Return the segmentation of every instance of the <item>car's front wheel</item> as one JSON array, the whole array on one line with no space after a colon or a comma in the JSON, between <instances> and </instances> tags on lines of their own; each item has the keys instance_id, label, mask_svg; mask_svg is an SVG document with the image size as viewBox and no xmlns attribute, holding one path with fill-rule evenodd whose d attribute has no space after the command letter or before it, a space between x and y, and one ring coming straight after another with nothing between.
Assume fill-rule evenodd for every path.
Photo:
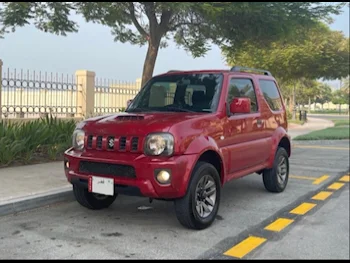
<instances>
[{"instance_id":1,"label":"car's front wheel","mask_svg":"<svg viewBox=\"0 0 350 263\"><path fill-rule=\"evenodd\" d=\"M267 169L263 171L263 182L266 189L267 190L271 192L275 192L279 193L284 191L287 185L289 177L289 159L287 151L282 147L279 147L275 155L275 158L273 166L271 169Z\"/></svg>"},{"instance_id":2,"label":"car's front wheel","mask_svg":"<svg viewBox=\"0 0 350 263\"><path fill-rule=\"evenodd\" d=\"M96 210L107 208L114 202L117 196L117 194L110 196L104 195L88 192L88 189L77 185L73 184L73 189L74 195L78 203L83 206L89 209Z\"/></svg>"},{"instance_id":3,"label":"car's front wheel","mask_svg":"<svg viewBox=\"0 0 350 263\"><path fill-rule=\"evenodd\" d=\"M218 172L214 166L205 162L199 162L195 167L190 181L186 195L183 198L175 200L175 207L176 215L180 223L187 228L196 229L203 229L208 227L212 224L216 217L219 207L221 191L220 177Z\"/></svg>"}]
</instances>

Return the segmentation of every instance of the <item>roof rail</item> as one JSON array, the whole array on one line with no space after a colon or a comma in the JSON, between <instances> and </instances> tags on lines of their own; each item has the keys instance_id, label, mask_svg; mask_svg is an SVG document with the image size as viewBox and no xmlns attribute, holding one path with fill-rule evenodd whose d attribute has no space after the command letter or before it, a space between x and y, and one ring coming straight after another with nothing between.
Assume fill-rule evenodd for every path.
<instances>
[{"instance_id":1,"label":"roof rail","mask_svg":"<svg viewBox=\"0 0 350 263\"><path fill-rule=\"evenodd\" d=\"M233 66L230 71L236 72L240 72L246 70L254 71L264 73L264 75L272 76L272 75L269 71L265 70L252 68L246 67L237 66Z\"/></svg>"},{"instance_id":2,"label":"roof rail","mask_svg":"<svg viewBox=\"0 0 350 263\"><path fill-rule=\"evenodd\" d=\"M182 71L179 70L170 70L166 73L180 72Z\"/></svg>"}]
</instances>

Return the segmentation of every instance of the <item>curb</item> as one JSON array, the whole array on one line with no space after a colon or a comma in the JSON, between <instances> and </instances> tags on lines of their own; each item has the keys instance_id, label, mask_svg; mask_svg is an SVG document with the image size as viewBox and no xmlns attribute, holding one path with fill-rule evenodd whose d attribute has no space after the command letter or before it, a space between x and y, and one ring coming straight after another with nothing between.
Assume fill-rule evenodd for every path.
<instances>
[{"instance_id":1,"label":"curb","mask_svg":"<svg viewBox=\"0 0 350 263\"><path fill-rule=\"evenodd\" d=\"M48 192L34 195L27 196L22 198L18 198L2 204L0 204L0 216L3 216L13 214L46 206L61 202L74 201L74 196L71 188L65 188Z\"/></svg>"}]
</instances>

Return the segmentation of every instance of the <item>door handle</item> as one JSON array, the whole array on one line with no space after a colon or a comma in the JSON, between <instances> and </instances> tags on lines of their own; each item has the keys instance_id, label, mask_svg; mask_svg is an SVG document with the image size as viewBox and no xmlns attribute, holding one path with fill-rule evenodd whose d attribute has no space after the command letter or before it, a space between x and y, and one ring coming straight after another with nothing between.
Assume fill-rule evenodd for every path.
<instances>
[{"instance_id":1,"label":"door handle","mask_svg":"<svg viewBox=\"0 0 350 263\"><path fill-rule=\"evenodd\" d=\"M263 124L263 120L259 119L257 121L257 126L260 128Z\"/></svg>"}]
</instances>

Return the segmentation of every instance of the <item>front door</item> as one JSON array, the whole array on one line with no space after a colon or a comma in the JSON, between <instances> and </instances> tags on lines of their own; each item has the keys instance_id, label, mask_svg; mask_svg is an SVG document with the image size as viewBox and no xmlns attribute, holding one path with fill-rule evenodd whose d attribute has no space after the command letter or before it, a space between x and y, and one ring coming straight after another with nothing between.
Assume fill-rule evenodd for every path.
<instances>
[{"instance_id":1,"label":"front door","mask_svg":"<svg viewBox=\"0 0 350 263\"><path fill-rule=\"evenodd\" d=\"M229 147L230 163L229 173L231 174L264 163L267 148L266 147L266 139L261 138L260 134L263 128L263 124L261 118L261 113L260 113L253 80L247 77L230 77L227 100L228 106L234 97L248 97L251 101L251 112L247 114L235 114L228 116L225 125L224 130L225 144Z\"/></svg>"}]
</instances>

